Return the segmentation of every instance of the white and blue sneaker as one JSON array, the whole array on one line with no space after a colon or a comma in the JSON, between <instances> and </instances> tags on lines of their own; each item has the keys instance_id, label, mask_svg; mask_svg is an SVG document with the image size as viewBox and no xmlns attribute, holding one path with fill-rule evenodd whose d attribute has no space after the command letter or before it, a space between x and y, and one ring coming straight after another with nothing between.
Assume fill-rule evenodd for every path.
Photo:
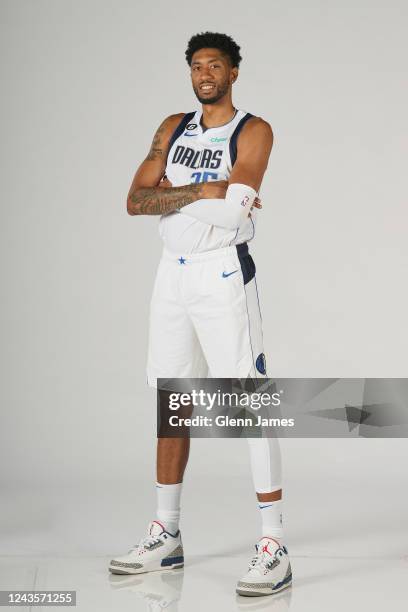
<instances>
[{"instance_id":1,"label":"white and blue sneaker","mask_svg":"<svg viewBox=\"0 0 408 612\"><path fill-rule=\"evenodd\" d=\"M256 555L252 558L247 572L238 582L236 591L239 595L248 596L258 596L271 595L281 591L291 585L292 579L291 567L287 549L274 539L268 537L264 537L255 545Z\"/></svg>"},{"instance_id":2,"label":"white and blue sneaker","mask_svg":"<svg viewBox=\"0 0 408 612\"><path fill-rule=\"evenodd\" d=\"M162 524L155 520L149 524L148 533L139 543L130 549L126 555L120 556L115 558L110 561L109 568L110 572L117 574L137 574L160 570L182 568L184 564L184 560L183 549L180 530L174 535L166 531Z\"/></svg>"}]
</instances>

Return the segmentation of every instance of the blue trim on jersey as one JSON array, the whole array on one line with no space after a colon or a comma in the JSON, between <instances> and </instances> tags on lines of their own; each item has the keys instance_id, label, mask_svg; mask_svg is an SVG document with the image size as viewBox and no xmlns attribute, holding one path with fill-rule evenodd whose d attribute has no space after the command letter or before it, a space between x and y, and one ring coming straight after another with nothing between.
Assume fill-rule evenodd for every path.
<instances>
[{"instance_id":1,"label":"blue trim on jersey","mask_svg":"<svg viewBox=\"0 0 408 612\"><path fill-rule=\"evenodd\" d=\"M237 156L237 139L240 132L244 125L248 120L254 116L248 112L239 122L236 127L230 139L229 146L230 158L231 162L231 166L233 166L236 160Z\"/></svg>"},{"instance_id":2,"label":"blue trim on jersey","mask_svg":"<svg viewBox=\"0 0 408 612\"><path fill-rule=\"evenodd\" d=\"M187 125L189 124L196 113L194 112L186 113L174 131L170 139L168 148L168 152L170 152L170 150L174 143L182 134Z\"/></svg>"}]
</instances>

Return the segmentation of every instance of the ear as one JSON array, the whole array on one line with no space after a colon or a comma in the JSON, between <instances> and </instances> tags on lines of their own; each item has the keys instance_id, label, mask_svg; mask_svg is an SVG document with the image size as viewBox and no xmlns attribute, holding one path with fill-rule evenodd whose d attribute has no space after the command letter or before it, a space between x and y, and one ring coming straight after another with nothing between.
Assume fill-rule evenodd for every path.
<instances>
[{"instance_id":1,"label":"ear","mask_svg":"<svg viewBox=\"0 0 408 612\"><path fill-rule=\"evenodd\" d=\"M235 67L231 69L231 83L235 83L238 77L238 74L239 72L237 67Z\"/></svg>"}]
</instances>

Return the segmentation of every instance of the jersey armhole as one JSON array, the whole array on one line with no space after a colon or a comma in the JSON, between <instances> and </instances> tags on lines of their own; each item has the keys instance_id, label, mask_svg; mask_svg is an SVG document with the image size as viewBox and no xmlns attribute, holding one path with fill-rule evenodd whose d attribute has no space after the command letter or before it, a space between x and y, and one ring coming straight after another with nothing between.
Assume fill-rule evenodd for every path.
<instances>
[{"instance_id":1,"label":"jersey armhole","mask_svg":"<svg viewBox=\"0 0 408 612\"><path fill-rule=\"evenodd\" d=\"M229 148L231 167L233 166L236 160L237 156L237 140L240 133L245 123L251 118L255 116L248 112L238 123L230 139Z\"/></svg>"},{"instance_id":2,"label":"jersey armhole","mask_svg":"<svg viewBox=\"0 0 408 612\"><path fill-rule=\"evenodd\" d=\"M195 115L195 110L194 112L186 113L178 125L175 129L169 141L167 157L174 143L179 137L183 132L185 128Z\"/></svg>"}]
</instances>

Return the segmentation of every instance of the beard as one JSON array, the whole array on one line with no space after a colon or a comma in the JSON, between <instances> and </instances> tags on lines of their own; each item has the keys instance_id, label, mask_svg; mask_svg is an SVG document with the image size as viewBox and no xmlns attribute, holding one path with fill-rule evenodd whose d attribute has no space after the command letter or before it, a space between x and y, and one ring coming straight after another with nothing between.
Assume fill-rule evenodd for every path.
<instances>
[{"instance_id":1,"label":"beard","mask_svg":"<svg viewBox=\"0 0 408 612\"><path fill-rule=\"evenodd\" d=\"M194 88L194 92L197 98L201 104L205 104L209 105L217 103L219 100L227 94L229 88L229 84L226 80L225 82L218 86L217 86L213 97L201 97L200 92L198 88Z\"/></svg>"}]
</instances>

